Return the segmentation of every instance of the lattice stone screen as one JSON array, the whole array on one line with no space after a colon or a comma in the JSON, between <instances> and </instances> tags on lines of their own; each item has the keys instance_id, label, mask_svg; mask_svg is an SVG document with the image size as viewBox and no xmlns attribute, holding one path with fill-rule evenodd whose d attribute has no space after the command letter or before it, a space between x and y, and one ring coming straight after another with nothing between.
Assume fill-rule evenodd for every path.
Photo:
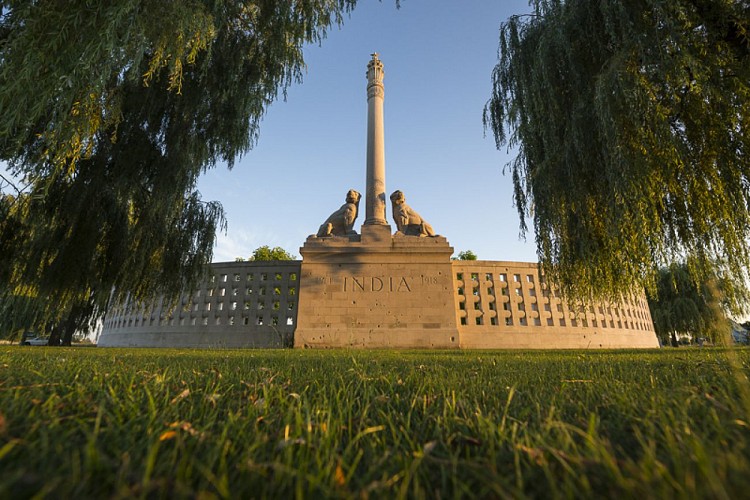
<instances>
[{"instance_id":1,"label":"lattice stone screen","mask_svg":"<svg viewBox=\"0 0 750 500\"><path fill-rule=\"evenodd\" d=\"M453 261L452 266L456 320L461 348L615 348L659 347L644 294L630 296L615 304L570 305L561 297L553 284L546 283L534 263L483 261ZM175 305L158 298L146 304L128 301L107 313L99 346L222 347L282 347L292 345L297 321L300 272L300 262L239 262L212 264L208 276L197 290L182 296Z\"/></svg>"},{"instance_id":2,"label":"lattice stone screen","mask_svg":"<svg viewBox=\"0 0 750 500\"><path fill-rule=\"evenodd\" d=\"M510 347L521 341L523 347L587 347L639 347L639 338L650 347L655 347L655 337L649 309L644 294L628 296L618 303L604 304L570 305L560 295L557 287L545 281L536 264L512 262L472 261L454 261L453 266L457 321L463 347L488 347L494 343L498 347ZM503 334L515 334L507 337L507 344L503 339Z\"/></svg>"},{"instance_id":3,"label":"lattice stone screen","mask_svg":"<svg viewBox=\"0 0 750 500\"><path fill-rule=\"evenodd\" d=\"M176 304L171 304L160 297L149 303L138 303L127 300L120 306L111 310L107 315L99 344L105 346L136 345L140 346L251 347L275 347L291 345L297 320L300 261L283 261L279 262L241 262L212 264L208 275L199 288L182 296Z\"/></svg>"}]
</instances>

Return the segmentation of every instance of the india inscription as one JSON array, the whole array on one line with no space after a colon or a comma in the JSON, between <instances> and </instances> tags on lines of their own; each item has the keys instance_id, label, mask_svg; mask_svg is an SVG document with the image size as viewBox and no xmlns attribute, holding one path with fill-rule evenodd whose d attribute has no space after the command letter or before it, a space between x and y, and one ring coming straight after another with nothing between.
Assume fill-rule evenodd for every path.
<instances>
[{"instance_id":1,"label":"india inscription","mask_svg":"<svg viewBox=\"0 0 750 500\"><path fill-rule=\"evenodd\" d=\"M364 276L352 276L343 278L343 291L359 292L412 292L412 286L408 282L413 278L409 278L402 276L397 277L389 276L385 276L381 277L375 276L368 277Z\"/></svg>"}]
</instances>

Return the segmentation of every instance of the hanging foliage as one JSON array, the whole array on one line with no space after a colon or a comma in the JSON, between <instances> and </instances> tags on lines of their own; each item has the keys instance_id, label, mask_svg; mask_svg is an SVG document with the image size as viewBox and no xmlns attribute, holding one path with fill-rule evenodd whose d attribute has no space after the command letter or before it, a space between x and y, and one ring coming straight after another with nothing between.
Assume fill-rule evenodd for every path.
<instances>
[{"instance_id":1,"label":"hanging foliage","mask_svg":"<svg viewBox=\"0 0 750 500\"><path fill-rule=\"evenodd\" d=\"M484 113L485 125L492 129L498 147L517 147L517 156L509 165L515 188L515 200L525 232L527 216L533 221L538 253L546 272L555 277L573 296L617 295L635 286L654 287L658 267L692 256L690 273L698 283L717 270L729 283L724 293L735 310L740 306L750 264L750 157L750 2L734 0L534 0L532 15L511 17L501 28L499 62L493 72L493 91Z\"/></svg>"},{"instance_id":2,"label":"hanging foliage","mask_svg":"<svg viewBox=\"0 0 750 500\"><path fill-rule=\"evenodd\" d=\"M175 295L198 279L205 263L210 262L216 230L225 226L221 205L203 201L195 188L199 174L221 161L233 166L235 160L253 146L265 108L292 83L301 80L303 43L320 42L330 27L341 22L356 0L235 1L195 0L176 2L149 0L40 2L24 0L0 2L0 160L5 161L18 183L4 179L0 190L0 329L40 328L72 318L79 324L100 317L111 294L130 293L137 301L160 291Z\"/></svg>"}]
</instances>

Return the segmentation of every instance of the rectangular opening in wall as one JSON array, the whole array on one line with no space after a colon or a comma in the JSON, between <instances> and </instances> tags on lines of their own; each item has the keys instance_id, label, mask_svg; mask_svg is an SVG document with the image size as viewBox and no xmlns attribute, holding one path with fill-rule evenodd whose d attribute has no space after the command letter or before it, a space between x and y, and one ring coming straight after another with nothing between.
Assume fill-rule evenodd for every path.
<instances>
[{"instance_id":1,"label":"rectangular opening in wall","mask_svg":"<svg viewBox=\"0 0 750 500\"><path fill-rule=\"evenodd\" d=\"M461 317L463 318L460 318L460 324L463 325L467 325L467 321L465 317Z\"/></svg>"},{"instance_id":2,"label":"rectangular opening in wall","mask_svg":"<svg viewBox=\"0 0 750 500\"><path fill-rule=\"evenodd\" d=\"M507 282L507 274L503 273L502 273L500 274L499 275L499 280L502 282Z\"/></svg>"},{"instance_id":3,"label":"rectangular opening in wall","mask_svg":"<svg viewBox=\"0 0 750 500\"><path fill-rule=\"evenodd\" d=\"M251 295L253 292L253 288L251 287L247 287L245 291L245 295Z\"/></svg>"},{"instance_id":4,"label":"rectangular opening in wall","mask_svg":"<svg viewBox=\"0 0 750 500\"><path fill-rule=\"evenodd\" d=\"M289 278L290 281L296 281L297 279L297 274L295 273L290 273Z\"/></svg>"},{"instance_id":5,"label":"rectangular opening in wall","mask_svg":"<svg viewBox=\"0 0 750 500\"><path fill-rule=\"evenodd\" d=\"M274 326L278 326L279 324L279 318L276 316L272 316L271 319L271 325Z\"/></svg>"},{"instance_id":6,"label":"rectangular opening in wall","mask_svg":"<svg viewBox=\"0 0 750 500\"><path fill-rule=\"evenodd\" d=\"M204 319L203 317L201 322L203 326L207 326L208 324L208 319L206 316Z\"/></svg>"},{"instance_id":7,"label":"rectangular opening in wall","mask_svg":"<svg viewBox=\"0 0 750 500\"><path fill-rule=\"evenodd\" d=\"M280 308L280 301L274 301L273 304L273 310L279 310Z\"/></svg>"},{"instance_id":8,"label":"rectangular opening in wall","mask_svg":"<svg viewBox=\"0 0 750 500\"><path fill-rule=\"evenodd\" d=\"M474 310L480 310L480 304L479 302L475 302L474 305Z\"/></svg>"},{"instance_id":9,"label":"rectangular opening in wall","mask_svg":"<svg viewBox=\"0 0 750 500\"><path fill-rule=\"evenodd\" d=\"M519 325L523 326L527 326L527 321L525 317L519 319Z\"/></svg>"},{"instance_id":10,"label":"rectangular opening in wall","mask_svg":"<svg viewBox=\"0 0 750 500\"><path fill-rule=\"evenodd\" d=\"M256 318L256 325L261 326L263 325L263 316L259 315Z\"/></svg>"},{"instance_id":11,"label":"rectangular opening in wall","mask_svg":"<svg viewBox=\"0 0 750 500\"><path fill-rule=\"evenodd\" d=\"M475 318L476 325L480 326L481 325L483 324L483 318L480 316Z\"/></svg>"},{"instance_id":12,"label":"rectangular opening in wall","mask_svg":"<svg viewBox=\"0 0 750 500\"><path fill-rule=\"evenodd\" d=\"M288 291L288 295L291 296L297 295L296 294L296 287L289 287Z\"/></svg>"},{"instance_id":13,"label":"rectangular opening in wall","mask_svg":"<svg viewBox=\"0 0 750 500\"><path fill-rule=\"evenodd\" d=\"M233 287L232 290L232 296L237 296L239 293L239 291L237 287Z\"/></svg>"},{"instance_id":14,"label":"rectangular opening in wall","mask_svg":"<svg viewBox=\"0 0 750 500\"><path fill-rule=\"evenodd\" d=\"M235 324L235 318L232 316L230 316L229 319L229 324L230 326L234 326Z\"/></svg>"},{"instance_id":15,"label":"rectangular opening in wall","mask_svg":"<svg viewBox=\"0 0 750 500\"><path fill-rule=\"evenodd\" d=\"M490 318L490 323L492 326L496 326L498 325L498 321L497 317L494 317Z\"/></svg>"},{"instance_id":16,"label":"rectangular opening in wall","mask_svg":"<svg viewBox=\"0 0 750 500\"><path fill-rule=\"evenodd\" d=\"M295 302L293 301L289 301L287 305L289 310L293 310L295 305Z\"/></svg>"},{"instance_id":17,"label":"rectangular opening in wall","mask_svg":"<svg viewBox=\"0 0 750 500\"><path fill-rule=\"evenodd\" d=\"M526 275L526 277L527 283L534 283L534 276L530 274Z\"/></svg>"},{"instance_id":18,"label":"rectangular opening in wall","mask_svg":"<svg viewBox=\"0 0 750 500\"><path fill-rule=\"evenodd\" d=\"M554 323L552 318L548 318L547 321L547 326L554 326Z\"/></svg>"},{"instance_id":19,"label":"rectangular opening in wall","mask_svg":"<svg viewBox=\"0 0 750 500\"><path fill-rule=\"evenodd\" d=\"M224 288L220 288L219 291L219 295L220 297L224 297L226 294L226 289Z\"/></svg>"},{"instance_id":20,"label":"rectangular opening in wall","mask_svg":"<svg viewBox=\"0 0 750 500\"><path fill-rule=\"evenodd\" d=\"M239 273L235 273L233 276L233 278L235 282L239 282L241 279L241 275Z\"/></svg>"},{"instance_id":21,"label":"rectangular opening in wall","mask_svg":"<svg viewBox=\"0 0 750 500\"><path fill-rule=\"evenodd\" d=\"M266 281L268 278L268 274L266 273L261 273L260 276L260 280L262 281Z\"/></svg>"},{"instance_id":22,"label":"rectangular opening in wall","mask_svg":"<svg viewBox=\"0 0 750 500\"><path fill-rule=\"evenodd\" d=\"M265 306L265 303L263 302L258 302L257 305L257 309L260 310L264 310Z\"/></svg>"},{"instance_id":23,"label":"rectangular opening in wall","mask_svg":"<svg viewBox=\"0 0 750 500\"><path fill-rule=\"evenodd\" d=\"M577 327L577 320L573 318L571 318L570 323L571 323L571 327Z\"/></svg>"},{"instance_id":24,"label":"rectangular opening in wall","mask_svg":"<svg viewBox=\"0 0 750 500\"><path fill-rule=\"evenodd\" d=\"M566 325L566 320L564 318L560 318L559 322L560 326L565 327Z\"/></svg>"},{"instance_id":25,"label":"rectangular opening in wall","mask_svg":"<svg viewBox=\"0 0 750 500\"><path fill-rule=\"evenodd\" d=\"M540 318L534 318L533 321L534 325L537 326L541 326L541 322Z\"/></svg>"},{"instance_id":26,"label":"rectangular opening in wall","mask_svg":"<svg viewBox=\"0 0 750 500\"><path fill-rule=\"evenodd\" d=\"M234 311L235 310L237 309L237 302L231 302L230 306L230 310Z\"/></svg>"},{"instance_id":27,"label":"rectangular opening in wall","mask_svg":"<svg viewBox=\"0 0 750 500\"><path fill-rule=\"evenodd\" d=\"M494 302L490 302L489 305L489 310L494 311L496 310L496 304Z\"/></svg>"},{"instance_id":28,"label":"rectangular opening in wall","mask_svg":"<svg viewBox=\"0 0 750 500\"><path fill-rule=\"evenodd\" d=\"M248 317L244 317L243 320L243 325L249 325L249 319Z\"/></svg>"},{"instance_id":29,"label":"rectangular opening in wall","mask_svg":"<svg viewBox=\"0 0 750 500\"><path fill-rule=\"evenodd\" d=\"M197 324L197 318L191 318L191 325L194 326Z\"/></svg>"},{"instance_id":30,"label":"rectangular opening in wall","mask_svg":"<svg viewBox=\"0 0 750 500\"><path fill-rule=\"evenodd\" d=\"M246 281L251 282L255 279L253 274L251 273L247 273L246 277Z\"/></svg>"},{"instance_id":31,"label":"rectangular opening in wall","mask_svg":"<svg viewBox=\"0 0 750 500\"><path fill-rule=\"evenodd\" d=\"M460 310L464 310L466 309L465 306L465 302L460 302L459 304L459 308Z\"/></svg>"},{"instance_id":32,"label":"rectangular opening in wall","mask_svg":"<svg viewBox=\"0 0 750 500\"><path fill-rule=\"evenodd\" d=\"M282 274L280 273L275 273L275 278L277 281L281 281L282 279Z\"/></svg>"},{"instance_id":33,"label":"rectangular opening in wall","mask_svg":"<svg viewBox=\"0 0 750 500\"><path fill-rule=\"evenodd\" d=\"M490 273L485 273L485 281L487 281L491 282L492 280L492 274Z\"/></svg>"},{"instance_id":34,"label":"rectangular opening in wall","mask_svg":"<svg viewBox=\"0 0 750 500\"><path fill-rule=\"evenodd\" d=\"M219 304L218 302L218 310L221 311L224 309L224 303L220 302Z\"/></svg>"},{"instance_id":35,"label":"rectangular opening in wall","mask_svg":"<svg viewBox=\"0 0 750 500\"><path fill-rule=\"evenodd\" d=\"M506 319L505 317L505 325L507 326L511 326L513 325L513 321L511 317L507 317Z\"/></svg>"},{"instance_id":36,"label":"rectangular opening in wall","mask_svg":"<svg viewBox=\"0 0 750 500\"><path fill-rule=\"evenodd\" d=\"M216 317L215 320L215 325L221 325L221 319L220 317Z\"/></svg>"},{"instance_id":37,"label":"rectangular opening in wall","mask_svg":"<svg viewBox=\"0 0 750 500\"><path fill-rule=\"evenodd\" d=\"M520 283L521 279L521 278L520 274L514 274L513 277L513 281L516 283Z\"/></svg>"},{"instance_id":38,"label":"rectangular opening in wall","mask_svg":"<svg viewBox=\"0 0 750 500\"><path fill-rule=\"evenodd\" d=\"M459 281L463 281L463 273L457 273L456 275L456 279Z\"/></svg>"},{"instance_id":39,"label":"rectangular opening in wall","mask_svg":"<svg viewBox=\"0 0 750 500\"><path fill-rule=\"evenodd\" d=\"M286 324L289 326L293 325L294 324L294 320L293 317L289 316L288 316L286 320Z\"/></svg>"},{"instance_id":40,"label":"rectangular opening in wall","mask_svg":"<svg viewBox=\"0 0 750 500\"><path fill-rule=\"evenodd\" d=\"M492 287L488 287L487 290L487 294L491 296L493 296L495 295L494 288Z\"/></svg>"},{"instance_id":41,"label":"rectangular opening in wall","mask_svg":"<svg viewBox=\"0 0 750 500\"><path fill-rule=\"evenodd\" d=\"M474 280L478 280L478 273L471 273L471 279Z\"/></svg>"},{"instance_id":42,"label":"rectangular opening in wall","mask_svg":"<svg viewBox=\"0 0 750 500\"><path fill-rule=\"evenodd\" d=\"M227 281L227 274L222 274L221 277L221 281L222 283L226 283Z\"/></svg>"},{"instance_id":43,"label":"rectangular opening in wall","mask_svg":"<svg viewBox=\"0 0 750 500\"><path fill-rule=\"evenodd\" d=\"M209 302L210 303L206 303L206 305L205 310L207 311L211 311L211 305L213 305Z\"/></svg>"}]
</instances>

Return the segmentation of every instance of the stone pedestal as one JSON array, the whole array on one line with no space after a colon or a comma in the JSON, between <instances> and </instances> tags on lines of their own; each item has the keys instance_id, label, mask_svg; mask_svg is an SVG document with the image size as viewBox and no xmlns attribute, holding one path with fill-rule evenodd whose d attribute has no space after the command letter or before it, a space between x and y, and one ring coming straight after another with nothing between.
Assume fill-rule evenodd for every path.
<instances>
[{"instance_id":1,"label":"stone pedestal","mask_svg":"<svg viewBox=\"0 0 750 500\"><path fill-rule=\"evenodd\" d=\"M444 237L426 238L397 235L392 236L389 225L367 225L362 227L362 235L326 238L309 238L300 250L302 257L298 318L294 346L301 348L329 348L340 347L363 348L459 348L459 340L455 312L451 260L452 248Z\"/></svg>"}]
</instances>

